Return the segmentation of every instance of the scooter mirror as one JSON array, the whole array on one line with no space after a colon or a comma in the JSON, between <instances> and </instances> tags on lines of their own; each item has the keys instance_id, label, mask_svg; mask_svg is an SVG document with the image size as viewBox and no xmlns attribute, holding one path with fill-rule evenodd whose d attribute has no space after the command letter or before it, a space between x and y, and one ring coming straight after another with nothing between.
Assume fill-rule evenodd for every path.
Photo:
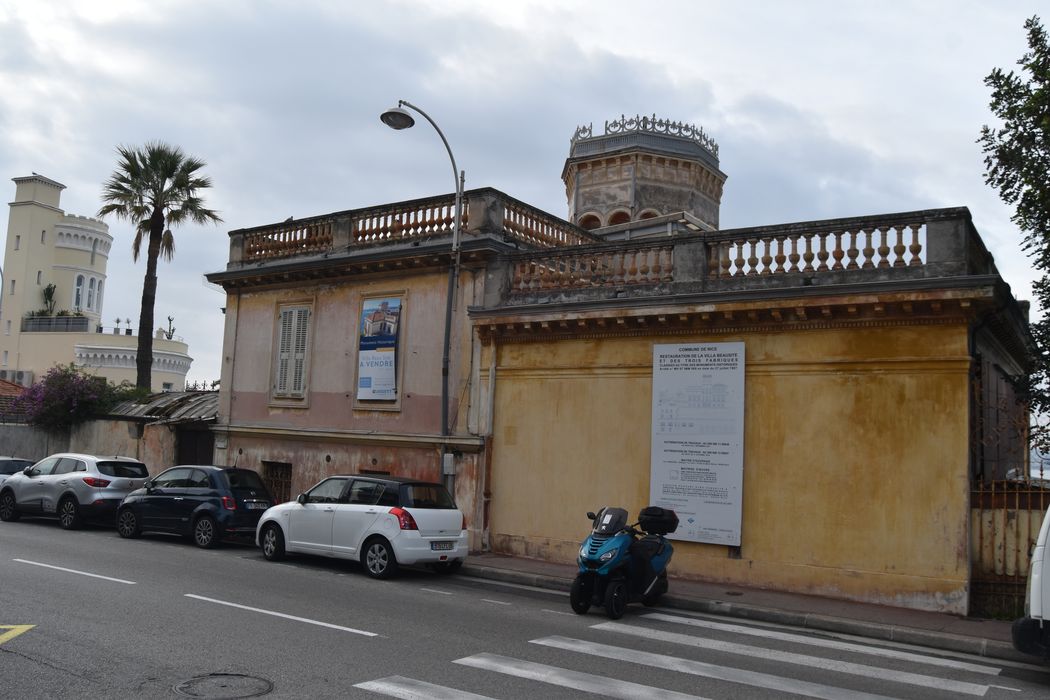
<instances>
[{"instance_id":1,"label":"scooter mirror","mask_svg":"<svg viewBox=\"0 0 1050 700\"><path fill-rule=\"evenodd\" d=\"M595 513L591 512L587 512L586 517L590 520L595 520L596 516Z\"/></svg>"}]
</instances>

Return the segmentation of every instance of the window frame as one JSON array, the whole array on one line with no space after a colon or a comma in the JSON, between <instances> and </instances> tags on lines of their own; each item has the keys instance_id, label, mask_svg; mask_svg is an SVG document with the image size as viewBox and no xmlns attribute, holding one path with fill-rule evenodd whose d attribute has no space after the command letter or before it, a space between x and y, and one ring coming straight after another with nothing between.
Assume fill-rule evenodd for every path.
<instances>
[{"instance_id":1,"label":"window frame","mask_svg":"<svg viewBox=\"0 0 1050 700\"><path fill-rule=\"evenodd\" d=\"M275 308L270 379L270 403L283 406L308 406L310 382L311 356L313 346L314 322L314 299L279 302ZM299 372L300 387L295 387L295 374ZM295 362L301 358L301 369L296 369Z\"/></svg>"}]
</instances>

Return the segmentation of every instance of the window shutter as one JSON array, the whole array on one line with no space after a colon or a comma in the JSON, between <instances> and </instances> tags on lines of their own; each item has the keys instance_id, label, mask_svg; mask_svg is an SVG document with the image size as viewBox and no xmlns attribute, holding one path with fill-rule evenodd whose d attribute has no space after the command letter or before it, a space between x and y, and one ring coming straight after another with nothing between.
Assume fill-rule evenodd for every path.
<instances>
[{"instance_id":1,"label":"window shutter","mask_svg":"<svg viewBox=\"0 0 1050 700\"><path fill-rule=\"evenodd\" d=\"M302 397L305 393L307 345L310 311L309 307L291 307L281 309L279 320L277 357L274 395Z\"/></svg>"}]
</instances>

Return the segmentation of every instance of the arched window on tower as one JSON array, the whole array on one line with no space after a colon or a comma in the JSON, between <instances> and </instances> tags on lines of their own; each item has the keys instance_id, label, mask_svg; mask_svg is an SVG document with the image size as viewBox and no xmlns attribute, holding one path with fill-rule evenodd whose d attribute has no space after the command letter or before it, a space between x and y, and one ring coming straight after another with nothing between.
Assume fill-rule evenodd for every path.
<instances>
[{"instance_id":1,"label":"arched window on tower","mask_svg":"<svg viewBox=\"0 0 1050 700\"><path fill-rule=\"evenodd\" d=\"M613 213L609 218L608 226L612 226L627 223L630 221L630 214L626 211L621 210Z\"/></svg>"},{"instance_id":2,"label":"arched window on tower","mask_svg":"<svg viewBox=\"0 0 1050 700\"><path fill-rule=\"evenodd\" d=\"M655 210L647 209L642 212L639 216L639 220L642 220L654 218L659 215Z\"/></svg>"},{"instance_id":3,"label":"arched window on tower","mask_svg":"<svg viewBox=\"0 0 1050 700\"><path fill-rule=\"evenodd\" d=\"M593 214L588 214L579 219L579 226L586 230L592 230L600 227L601 223L599 217Z\"/></svg>"},{"instance_id":4,"label":"arched window on tower","mask_svg":"<svg viewBox=\"0 0 1050 700\"><path fill-rule=\"evenodd\" d=\"M73 303L74 310L80 310L82 306L84 279L84 275L79 275L76 277Z\"/></svg>"},{"instance_id":5,"label":"arched window on tower","mask_svg":"<svg viewBox=\"0 0 1050 700\"><path fill-rule=\"evenodd\" d=\"M90 278L88 286L87 305L88 310L94 310L96 284L96 280L94 278Z\"/></svg>"},{"instance_id":6,"label":"arched window on tower","mask_svg":"<svg viewBox=\"0 0 1050 700\"><path fill-rule=\"evenodd\" d=\"M92 241L90 263L93 267L96 263L96 255L98 242L97 239Z\"/></svg>"},{"instance_id":7,"label":"arched window on tower","mask_svg":"<svg viewBox=\"0 0 1050 700\"><path fill-rule=\"evenodd\" d=\"M98 283L96 299L96 305L95 310L100 313L103 305L103 280L99 280Z\"/></svg>"}]
</instances>

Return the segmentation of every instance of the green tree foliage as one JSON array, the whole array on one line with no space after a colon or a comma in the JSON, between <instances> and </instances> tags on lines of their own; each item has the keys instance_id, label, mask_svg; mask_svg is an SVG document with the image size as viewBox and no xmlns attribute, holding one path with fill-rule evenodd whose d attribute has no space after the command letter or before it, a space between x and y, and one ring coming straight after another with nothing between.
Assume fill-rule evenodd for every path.
<instances>
[{"instance_id":1,"label":"green tree foliage","mask_svg":"<svg viewBox=\"0 0 1050 700\"><path fill-rule=\"evenodd\" d=\"M79 423L104 415L119 402L140 398L144 393L129 383L118 385L109 384L104 378L88 374L71 364L65 367L57 366L48 371L41 379L30 387L13 402L13 409L24 414L30 424L52 431L64 431Z\"/></svg>"},{"instance_id":2,"label":"green tree foliage","mask_svg":"<svg viewBox=\"0 0 1050 700\"><path fill-rule=\"evenodd\" d=\"M1019 73L996 68L984 79L991 92L990 110L1001 121L998 127L983 126L979 142L985 156L985 182L997 190L1002 200L1014 207L1013 221L1024 234L1023 249L1032 257L1034 265L1042 274L1032 287L1040 308L1050 312L1050 47L1047 35L1037 15L1024 22L1029 48L1017 62ZM1050 360L1045 349L1050 348L1050 320L1044 319L1031 325L1038 349L1029 386L1033 408L1045 413L1050 407Z\"/></svg>"},{"instance_id":3,"label":"green tree foliage","mask_svg":"<svg viewBox=\"0 0 1050 700\"><path fill-rule=\"evenodd\" d=\"M146 268L141 299L137 354L136 386L148 390L151 385L154 310L157 286L157 262L160 257L170 260L175 252L171 228L189 222L200 224L222 222L216 212L205 207L198 191L211 187L210 179L199 174L205 165L204 161L186 155L178 148L159 142L151 142L138 149L122 146L117 149L119 157L118 166L104 185L102 197L103 204L98 213L101 218L111 213L134 224L136 232L132 247L133 257L137 260L144 241L146 245Z\"/></svg>"}]
</instances>

